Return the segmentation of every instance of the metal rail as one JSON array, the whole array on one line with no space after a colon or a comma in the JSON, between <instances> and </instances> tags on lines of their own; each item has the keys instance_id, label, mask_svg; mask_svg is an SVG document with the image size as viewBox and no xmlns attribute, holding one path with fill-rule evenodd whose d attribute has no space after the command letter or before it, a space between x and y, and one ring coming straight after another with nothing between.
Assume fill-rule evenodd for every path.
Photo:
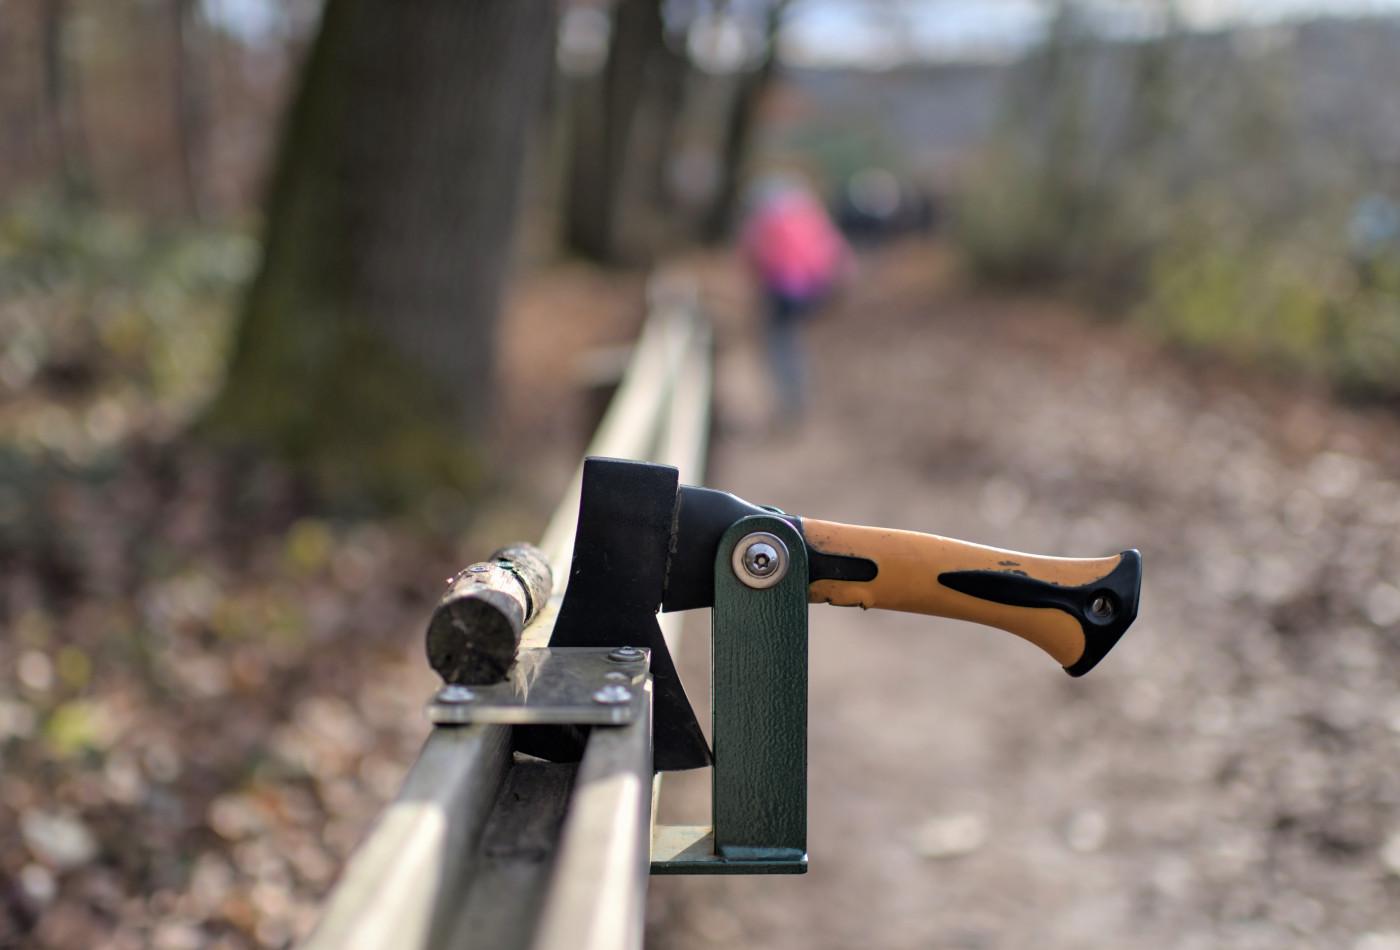
<instances>
[{"instance_id":1,"label":"metal rail","mask_svg":"<svg viewBox=\"0 0 1400 950\"><path fill-rule=\"evenodd\" d=\"M641 946L655 788L651 764L650 689L646 690L647 713L626 727L595 728L578 766L512 760L508 725L434 727L399 792L353 855L325 905L322 918L302 946L308 950L457 947L610 950ZM588 448L587 454L658 461L679 467L683 482L700 482L706 453L712 385L711 335L689 287L653 283L648 318L618 390ZM579 498L580 472L574 476L540 541L554 571L555 591L550 603L523 633L521 648L544 646L549 641L568 574ZM662 616L662 629L673 652L678 648L678 614Z\"/></svg>"}]
</instances>

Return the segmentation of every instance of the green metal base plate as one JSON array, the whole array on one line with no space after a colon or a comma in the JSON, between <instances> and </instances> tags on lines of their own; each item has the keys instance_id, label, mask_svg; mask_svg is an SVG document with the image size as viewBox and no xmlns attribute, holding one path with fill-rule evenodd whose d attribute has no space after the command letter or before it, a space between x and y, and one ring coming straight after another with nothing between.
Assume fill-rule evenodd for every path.
<instances>
[{"instance_id":1,"label":"green metal base plate","mask_svg":"<svg viewBox=\"0 0 1400 950\"><path fill-rule=\"evenodd\" d=\"M803 874L807 872L808 859L806 852L779 848L744 848L741 853L715 854L713 830L710 826L658 825L653 829L651 873L655 875L672 874Z\"/></svg>"}]
</instances>

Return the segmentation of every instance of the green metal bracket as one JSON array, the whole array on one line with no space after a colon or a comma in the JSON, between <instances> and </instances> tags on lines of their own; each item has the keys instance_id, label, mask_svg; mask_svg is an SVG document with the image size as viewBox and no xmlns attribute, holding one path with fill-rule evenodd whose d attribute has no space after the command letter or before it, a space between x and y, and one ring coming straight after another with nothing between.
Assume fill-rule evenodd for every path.
<instances>
[{"instance_id":1,"label":"green metal bracket","mask_svg":"<svg viewBox=\"0 0 1400 950\"><path fill-rule=\"evenodd\" d=\"M807 607L808 565L804 540L785 520L768 516L749 516L738 521L726 531L715 557L715 602L712 614L713 826L657 826L653 840L651 872L655 874L745 874L804 873L807 868L806 842L808 645ZM740 579L731 559L742 540L755 533L771 534L786 548L786 570L773 585L756 589Z\"/></svg>"}]
</instances>

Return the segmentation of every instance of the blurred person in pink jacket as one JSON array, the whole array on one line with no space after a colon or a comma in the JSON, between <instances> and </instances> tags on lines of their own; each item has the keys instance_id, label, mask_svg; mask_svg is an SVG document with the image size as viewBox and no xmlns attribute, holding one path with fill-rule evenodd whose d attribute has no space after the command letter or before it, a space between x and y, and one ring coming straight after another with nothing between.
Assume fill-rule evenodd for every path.
<instances>
[{"instance_id":1,"label":"blurred person in pink jacket","mask_svg":"<svg viewBox=\"0 0 1400 950\"><path fill-rule=\"evenodd\" d=\"M759 181L750 192L749 209L740 244L764 298L767 354L778 395L779 420L790 424L802 415L805 385L799 334L802 319L829 297L849 266L849 249L819 200L807 188L792 179L774 177Z\"/></svg>"}]
</instances>

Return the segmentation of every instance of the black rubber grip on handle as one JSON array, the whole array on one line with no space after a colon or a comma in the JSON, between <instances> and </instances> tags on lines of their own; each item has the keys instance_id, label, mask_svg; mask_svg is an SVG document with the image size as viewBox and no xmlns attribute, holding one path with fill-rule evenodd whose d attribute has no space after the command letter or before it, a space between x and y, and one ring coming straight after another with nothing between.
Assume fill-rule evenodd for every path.
<instances>
[{"instance_id":1,"label":"black rubber grip on handle","mask_svg":"<svg viewBox=\"0 0 1400 950\"><path fill-rule=\"evenodd\" d=\"M1137 617L1140 597L1142 570L1140 551L1133 549L1121 553L1119 564L1106 576L1092 583L1074 587L1059 586L1021 574L1001 571L961 571L941 573L937 580L946 587L977 598L1011 606L1058 609L1074 617L1081 625L1085 642L1083 653L1075 663L1064 668L1072 676L1081 676L1091 670L1113 648Z\"/></svg>"}]
</instances>

